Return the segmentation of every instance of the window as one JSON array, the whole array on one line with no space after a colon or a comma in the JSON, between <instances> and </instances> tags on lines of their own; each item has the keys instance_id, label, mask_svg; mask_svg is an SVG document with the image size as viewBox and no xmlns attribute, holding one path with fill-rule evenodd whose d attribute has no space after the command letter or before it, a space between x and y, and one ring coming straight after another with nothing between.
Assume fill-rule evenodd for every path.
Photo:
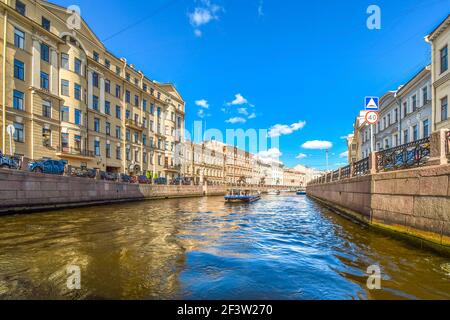
<instances>
[{"instance_id":1,"label":"window","mask_svg":"<svg viewBox=\"0 0 450 320\"><path fill-rule=\"evenodd\" d=\"M81 75L82 65L82 63L80 59L76 58L75 57L74 64L74 72L80 75Z\"/></svg>"},{"instance_id":2,"label":"window","mask_svg":"<svg viewBox=\"0 0 450 320\"><path fill-rule=\"evenodd\" d=\"M128 119L130 118L130 111L128 110L126 110L125 118Z\"/></svg>"},{"instance_id":3,"label":"window","mask_svg":"<svg viewBox=\"0 0 450 320\"><path fill-rule=\"evenodd\" d=\"M146 112L147 110L147 102L144 98L143 100L143 111Z\"/></svg>"},{"instance_id":4,"label":"window","mask_svg":"<svg viewBox=\"0 0 450 320\"><path fill-rule=\"evenodd\" d=\"M139 133L135 132L134 135L134 142L137 143L139 142Z\"/></svg>"},{"instance_id":5,"label":"window","mask_svg":"<svg viewBox=\"0 0 450 320\"><path fill-rule=\"evenodd\" d=\"M136 162L140 162L139 151L137 150L136 149L134 154L135 160Z\"/></svg>"},{"instance_id":6,"label":"window","mask_svg":"<svg viewBox=\"0 0 450 320\"><path fill-rule=\"evenodd\" d=\"M48 128L43 128L42 131L42 142L43 146L48 147L52 146L51 145L51 130Z\"/></svg>"},{"instance_id":7,"label":"window","mask_svg":"<svg viewBox=\"0 0 450 320\"><path fill-rule=\"evenodd\" d=\"M105 114L110 115L111 113L111 105L109 101L105 101Z\"/></svg>"},{"instance_id":8,"label":"window","mask_svg":"<svg viewBox=\"0 0 450 320\"><path fill-rule=\"evenodd\" d=\"M143 84L143 91L146 92L148 88L147 85L148 84Z\"/></svg>"},{"instance_id":9,"label":"window","mask_svg":"<svg viewBox=\"0 0 450 320\"><path fill-rule=\"evenodd\" d=\"M144 133L142 137L142 142L145 147L147 144L147 137Z\"/></svg>"},{"instance_id":10,"label":"window","mask_svg":"<svg viewBox=\"0 0 450 320\"><path fill-rule=\"evenodd\" d=\"M41 43L41 59L46 62L50 62L50 51L49 46L44 43Z\"/></svg>"},{"instance_id":11,"label":"window","mask_svg":"<svg viewBox=\"0 0 450 320\"><path fill-rule=\"evenodd\" d=\"M404 144L409 143L409 130L405 130L404 133Z\"/></svg>"},{"instance_id":12,"label":"window","mask_svg":"<svg viewBox=\"0 0 450 320\"><path fill-rule=\"evenodd\" d=\"M105 59L105 66L109 69L110 69L110 65L111 65L110 61L107 59Z\"/></svg>"},{"instance_id":13,"label":"window","mask_svg":"<svg viewBox=\"0 0 450 320\"><path fill-rule=\"evenodd\" d=\"M423 105L424 107L428 102L428 89L429 88L425 87L422 89L422 93Z\"/></svg>"},{"instance_id":14,"label":"window","mask_svg":"<svg viewBox=\"0 0 450 320\"><path fill-rule=\"evenodd\" d=\"M118 75L122 74L121 73L120 67L116 66L116 74Z\"/></svg>"},{"instance_id":15,"label":"window","mask_svg":"<svg viewBox=\"0 0 450 320\"><path fill-rule=\"evenodd\" d=\"M95 72L92 73L93 82L93 86L97 88L99 87L99 74Z\"/></svg>"},{"instance_id":16,"label":"window","mask_svg":"<svg viewBox=\"0 0 450 320\"><path fill-rule=\"evenodd\" d=\"M81 100L81 86L79 84L75 84L74 87L74 96L76 100Z\"/></svg>"},{"instance_id":17,"label":"window","mask_svg":"<svg viewBox=\"0 0 450 320\"><path fill-rule=\"evenodd\" d=\"M154 88L150 88L150 94L153 95L154 95Z\"/></svg>"},{"instance_id":18,"label":"window","mask_svg":"<svg viewBox=\"0 0 450 320\"><path fill-rule=\"evenodd\" d=\"M69 94L69 82L70 81L62 79L64 80L61 80L61 93L63 96L67 96L68 98Z\"/></svg>"},{"instance_id":19,"label":"window","mask_svg":"<svg viewBox=\"0 0 450 320\"><path fill-rule=\"evenodd\" d=\"M110 81L111 80L106 79L105 82L105 91L106 93L110 93L111 86Z\"/></svg>"},{"instance_id":20,"label":"window","mask_svg":"<svg viewBox=\"0 0 450 320\"><path fill-rule=\"evenodd\" d=\"M25 43L25 33L22 31L16 28L15 27L14 34L14 45L15 47L20 49L24 49Z\"/></svg>"},{"instance_id":21,"label":"window","mask_svg":"<svg viewBox=\"0 0 450 320\"><path fill-rule=\"evenodd\" d=\"M74 112L74 116L75 124L77 125L81 125L82 123L82 114L81 110L77 109L76 108Z\"/></svg>"},{"instance_id":22,"label":"window","mask_svg":"<svg viewBox=\"0 0 450 320\"><path fill-rule=\"evenodd\" d=\"M116 137L117 139L121 139L121 128L120 126L116 126L116 131L115 129Z\"/></svg>"},{"instance_id":23,"label":"window","mask_svg":"<svg viewBox=\"0 0 450 320\"><path fill-rule=\"evenodd\" d=\"M41 71L40 81L41 89L48 90L49 90L49 75L46 73Z\"/></svg>"},{"instance_id":24,"label":"window","mask_svg":"<svg viewBox=\"0 0 450 320\"><path fill-rule=\"evenodd\" d=\"M65 148L69 148L69 134L67 133L62 133L61 136L61 145L63 149Z\"/></svg>"},{"instance_id":25,"label":"window","mask_svg":"<svg viewBox=\"0 0 450 320\"><path fill-rule=\"evenodd\" d=\"M414 125L413 128L413 141L417 141L419 138L418 125Z\"/></svg>"},{"instance_id":26,"label":"window","mask_svg":"<svg viewBox=\"0 0 450 320\"><path fill-rule=\"evenodd\" d=\"M111 145L108 143L107 142L105 149L106 156L107 158L111 158Z\"/></svg>"},{"instance_id":27,"label":"window","mask_svg":"<svg viewBox=\"0 0 450 320\"><path fill-rule=\"evenodd\" d=\"M426 120L424 121L423 122L423 138L425 138L429 137L430 133L429 135L429 122L430 121Z\"/></svg>"},{"instance_id":28,"label":"window","mask_svg":"<svg viewBox=\"0 0 450 320\"><path fill-rule=\"evenodd\" d=\"M22 61L15 59L14 62L14 76L15 78L23 81L24 79L24 64Z\"/></svg>"},{"instance_id":29,"label":"window","mask_svg":"<svg viewBox=\"0 0 450 320\"><path fill-rule=\"evenodd\" d=\"M79 135L75 135L74 138L74 149L78 151L82 150L81 149L81 136Z\"/></svg>"},{"instance_id":30,"label":"window","mask_svg":"<svg viewBox=\"0 0 450 320\"><path fill-rule=\"evenodd\" d=\"M404 102L403 105L403 117L407 117L406 116L408 113L408 107L407 102Z\"/></svg>"},{"instance_id":31,"label":"window","mask_svg":"<svg viewBox=\"0 0 450 320\"><path fill-rule=\"evenodd\" d=\"M152 104L154 103L150 104L150 112L149 110L150 114L152 114L153 116L154 112L154 104Z\"/></svg>"},{"instance_id":32,"label":"window","mask_svg":"<svg viewBox=\"0 0 450 320\"><path fill-rule=\"evenodd\" d=\"M130 150L131 152L130 148L126 148L125 152L126 154L127 161L130 161L131 159L131 157Z\"/></svg>"},{"instance_id":33,"label":"window","mask_svg":"<svg viewBox=\"0 0 450 320\"><path fill-rule=\"evenodd\" d=\"M95 50L93 53L93 59L97 62L99 62L99 55Z\"/></svg>"},{"instance_id":34,"label":"window","mask_svg":"<svg viewBox=\"0 0 450 320\"><path fill-rule=\"evenodd\" d=\"M139 84L139 81L136 77L135 80L136 81L134 81L136 86L140 85Z\"/></svg>"},{"instance_id":35,"label":"window","mask_svg":"<svg viewBox=\"0 0 450 320\"><path fill-rule=\"evenodd\" d=\"M441 69L441 73L443 73L448 70L448 46L445 46L444 48L440 50L440 57Z\"/></svg>"},{"instance_id":36,"label":"window","mask_svg":"<svg viewBox=\"0 0 450 320\"><path fill-rule=\"evenodd\" d=\"M121 87L118 85L116 85L116 91L115 96L118 98L120 98L121 91Z\"/></svg>"},{"instance_id":37,"label":"window","mask_svg":"<svg viewBox=\"0 0 450 320\"><path fill-rule=\"evenodd\" d=\"M23 143L24 141L24 126L23 124L14 122L14 126L15 130L13 137L14 141L17 142Z\"/></svg>"},{"instance_id":38,"label":"window","mask_svg":"<svg viewBox=\"0 0 450 320\"><path fill-rule=\"evenodd\" d=\"M44 17L42 17L42 24L41 22L42 27L48 31L50 31L51 22L47 19Z\"/></svg>"},{"instance_id":39,"label":"window","mask_svg":"<svg viewBox=\"0 0 450 320\"><path fill-rule=\"evenodd\" d=\"M95 111L99 111L99 99L98 97L94 95L93 98L93 108Z\"/></svg>"},{"instance_id":40,"label":"window","mask_svg":"<svg viewBox=\"0 0 450 320\"><path fill-rule=\"evenodd\" d=\"M105 127L106 135L110 136L111 134L111 124L108 122L107 121Z\"/></svg>"},{"instance_id":41,"label":"window","mask_svg":"<svg viewBox=\"0 0 450 320\"><path fill-rule=\"evenodd\" d=\"M115 115L117 119L121 119L121 107L116 105L115 111Z\"/></svg>"},{"instance_id":42,"label":"window","mask_svg":"<svg viewBox=\"0 0 450 320\"><path fill-rule=\"evenodd\" d=\"M131 140L131 134L129 129L126 129L126 140L129 141Z\"/></svg>"},{"instance_id":43,"label":"window","mask_svg":"<svg viewBox=\"0 0 450 320\"><path fill-rule=\"evenodd\" d=\"M412 112L416 112L417 110L417 95L414 95L412 98Z\"/></svg>"},{"instance_id":44,"label":"window","mask_svg":"<svg viewBox=\"0 0 450 320\"><path fill-rule=\"evenodd\" d=\"M134 103L137 108L139 105L139 98L136 94L135 96L135 97L134 101L135 99Z\"/></svg>"},{"instance_id":45,"label":"window","mask_svg":"<svg viewBox=\"0 0 450 320\"><path fill-rule=\"evenodd\" d=\"M131 95L130 91L126 90L126 103L130 103L131 99Z\"/></svg>"},{"instance_id":46,"label":"window","mask_svg":"<svg viewBox=\"0 0 450 320\"><path fill-rule=\"evenodd\" d=\"M126 80L129 81L130 81L130 74L128 73L126 73Z\"/></svg>"},{"instance_id":47,"label":"window","mask_svg":"<svg viewBox=\"0 0 450 320\"><path fill-rule=\"evenodd\" d=\"M17 90L14 90L13 93L13 108L17 110L24 110L24 93Z\"/></svg>"},{"instance_id":48,"label":"window","mask_svg":"<svg viewBox=\"0 0 450 320\"><path fill-rule=\"evenodd\" d=\"M61 113L61 121L65 122L69 122L69 114L70 110L69 107L65 106L63 108L62 106Z\"/></svg>"},{"instance_id":49,"label":"window","mask_svg":"<svg viewBox=\"0 0 450 320\"><path fill-rule=\"evenodd\" d=\"M147 161L147 154L145 151L143 154L143 163L145 163L146 165Z\"/></svg>"},{"instance_id":50,"label":"window","mask_svg":"<svg viewBox=\"0 0 450 320\"><path fill-rule=\"evenodd\" d=\"M446 98L441 99L441 121L444 121L448 119L448 97L444 97Z\"/></svg>"},{"instance_id":51,"label":"window","mask_svg":"<svg viewBox=\"0 0 450 320\"><path fill-rule=\"evenodd\" d=\"M15 8L17 12L24 16L26 15L26 5L20 1L18 0L16 0L16 4Z\"/></svg>"},{"instance_id":52,"label":"window","mask_svg":"<svg viewBox=\"0 0 450 320\"><path fill-rule=\"evenodd\" d=\"M101 156L100 145L100 141L95 141L94 144L95 156L99 157Z\"/></svg>"},{"instance_id":53,"label":"window","mask_svg":"<svg viewBox=\"0 0 450 320\"><path fill-rule=\"evenodd\" d=\"M69 70L69 55L65 53L62 53L61 56L61 68L68 70Z\"/></svg>"},{"instance_id":54,"label":"window","mask_svg":"<svg viewBox=\"0 0 450 320\"><path fill-rule=\"evenodd\" d=\"M117 160L121 160L121 147L119 146L117 146L116 151L116 158Z\"/></svg>"},{"instance_id":55,"label":"window","mask_svg":"<svg viewBox=\"0 0 450 320\"><path fill-rule=\"evenodd\" d=\"M159 106L157 109L157 117L160 118L161 116L161 109Z\"/></svg>"},{"instance_id":56,"label":"window","mask_svg":"<svg viewBox=\"0 0 450 320\"><path fill-rule=\"evenodd\" d=\"M94 131L99 132L100 132L100 119L98 118L94 118Z\"/></svg>"},{"instance_id":57,"label":"window","mask_svg":"<svg viewBox=\"0 0 450 320\"><path fill-rule=\"evenodd\" d=\"M51 118L51 114L52 110L51 103L50 101L44 100L42 106L42 113L43 117Z\"/></svg>"}]
</instances>

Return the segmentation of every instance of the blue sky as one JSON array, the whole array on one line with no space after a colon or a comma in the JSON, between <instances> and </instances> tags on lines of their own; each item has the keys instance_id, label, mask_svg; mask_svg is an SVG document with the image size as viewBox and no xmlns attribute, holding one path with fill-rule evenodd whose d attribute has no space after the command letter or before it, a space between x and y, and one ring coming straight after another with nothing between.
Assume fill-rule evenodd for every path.
<instances>
[{"instance_id":1,"label":"blue sky","mask_svg":"<svg viewBox=\"0 0 450 320\"><path fill-rule=\"evenodd\" d=\"M187 102L186 128L190 128L194 120L207 120L207 128L243 128L268 129L279 124L285 133L280 139L281 160L290 166L301 164L325 170L325 151L301 148L306 141L331 141L330 166L340 166L346 161L339 156L346 150L346 142L341 138L351 132L354 119L363 107L364 97L368 95L382 95L388 90L393 90L405 82L430 62L430 48L423 38L449 13L450 0L351 0L343 1L327 0L303 1L255 0L144 0L126 1L52 0L62 6L79 5L84 18L101 40L105 40L106 47L119 57L124 57L151 78L161 82L174 82ZM367 9L373 3L381 8L382 30L370 30L366 27ZM235 124L226 121L234 118ZM302 153L303 159L295 159Z\"/></svg>"}]
</instances>

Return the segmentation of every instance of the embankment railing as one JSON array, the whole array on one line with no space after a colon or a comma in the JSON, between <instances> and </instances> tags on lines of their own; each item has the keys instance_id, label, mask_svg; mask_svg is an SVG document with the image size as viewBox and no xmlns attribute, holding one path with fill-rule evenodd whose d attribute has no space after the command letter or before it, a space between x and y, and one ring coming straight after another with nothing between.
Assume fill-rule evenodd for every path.
<instances>
[{"instance_id":1,"label":"embankment railing","mask_svg":"<svg viewBox=\"0 0 450 320\"><path fill-rule=\"evenodd\" d=\"M376 173L402 170L429 165L429 162L432 156L432 144L434 140L430 137L419 140L393 148L377 152L364 159L353 163L336 171L329 172L318 178L312 181L307 185L315 185L328 183L356 177L360 177ZM445 154L450 160L450 130L445 133L445 149L435 147L434 149L439 149L438 154L442 155ZM441 147L443 136L441 135L439 139Z\"/></svg>"}]
</instances>

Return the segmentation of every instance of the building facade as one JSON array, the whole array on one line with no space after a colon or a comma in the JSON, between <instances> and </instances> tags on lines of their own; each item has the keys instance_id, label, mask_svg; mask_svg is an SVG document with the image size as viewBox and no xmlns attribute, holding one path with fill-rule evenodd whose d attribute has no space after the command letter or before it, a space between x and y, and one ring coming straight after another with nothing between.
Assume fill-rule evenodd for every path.
<instances>
[{"instance_id":1,"label":"building facade","mask_svg":"<svg viewBox=\"0 0 450 320\"><path fill-rule=\"evenodd\" d=\"M431 70L432 78L432 122L433 124L432 131L445 128L450 128L450 118L448 106L448 103L450 95L450 76L448 50L450 45L450 15L448 15L441 24L426 37L426 41L431 44L432 60Z\"/></svg>"},{"instance_id":2,"label":"building facade","mask_svg":"<svg viewBox=\"0 0 450 320\"><path fill-rule=\"evenodd\" d=\"M76 27L66 22L74 15L65 8L40 0L9 0L0 3L1 19L0 42L2 57L2 86L1 149L8 154L10 143L14 154L32 159L50 158L67 160L71 166L84 166L110 172L136 174L151 172L152 176L172 179L180 174L175 155L176 145L184 141L184 130L185 102L172 84L161 84L151 80L124 59L112 55L85 22L81 19ZM6 129L9 125L14 127L14 134L10 139Z\"/></svg>"}]
</instances>

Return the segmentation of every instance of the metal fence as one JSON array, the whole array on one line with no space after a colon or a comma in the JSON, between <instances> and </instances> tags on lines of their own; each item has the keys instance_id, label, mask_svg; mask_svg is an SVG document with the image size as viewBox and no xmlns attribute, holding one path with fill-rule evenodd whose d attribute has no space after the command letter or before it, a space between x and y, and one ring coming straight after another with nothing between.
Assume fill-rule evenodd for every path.
<instances>
[{"instance_id":1,"label":"metal fence","mask_svg":"<svg viewBox=\"0 0 450 320\"><path fill-rule=\"evenodd\" d=\"M323 184L355 177L365 176L375 172L377 173L393 171L425 166L427 165L431 155L431 138L426 138L386 150L375 153L374 157L368 157L338 170L328 173L310 182L309 185ZM450 130L446 134L446 147L445 151L448 157L450 157Z\"/></svg>"},{"instance_id":2,"label":"metal fence","mask_svg":"<svg viewBox=\"0 0 450 320\"><path fill-rule=\"evenodd\" d=\"M418 167L423 165L430 159L430 138L427 138L420 140L397 147L376 153L376 166L377 172L382 172L406 169L413 167Z\"/></svg>"}]
</instances>

